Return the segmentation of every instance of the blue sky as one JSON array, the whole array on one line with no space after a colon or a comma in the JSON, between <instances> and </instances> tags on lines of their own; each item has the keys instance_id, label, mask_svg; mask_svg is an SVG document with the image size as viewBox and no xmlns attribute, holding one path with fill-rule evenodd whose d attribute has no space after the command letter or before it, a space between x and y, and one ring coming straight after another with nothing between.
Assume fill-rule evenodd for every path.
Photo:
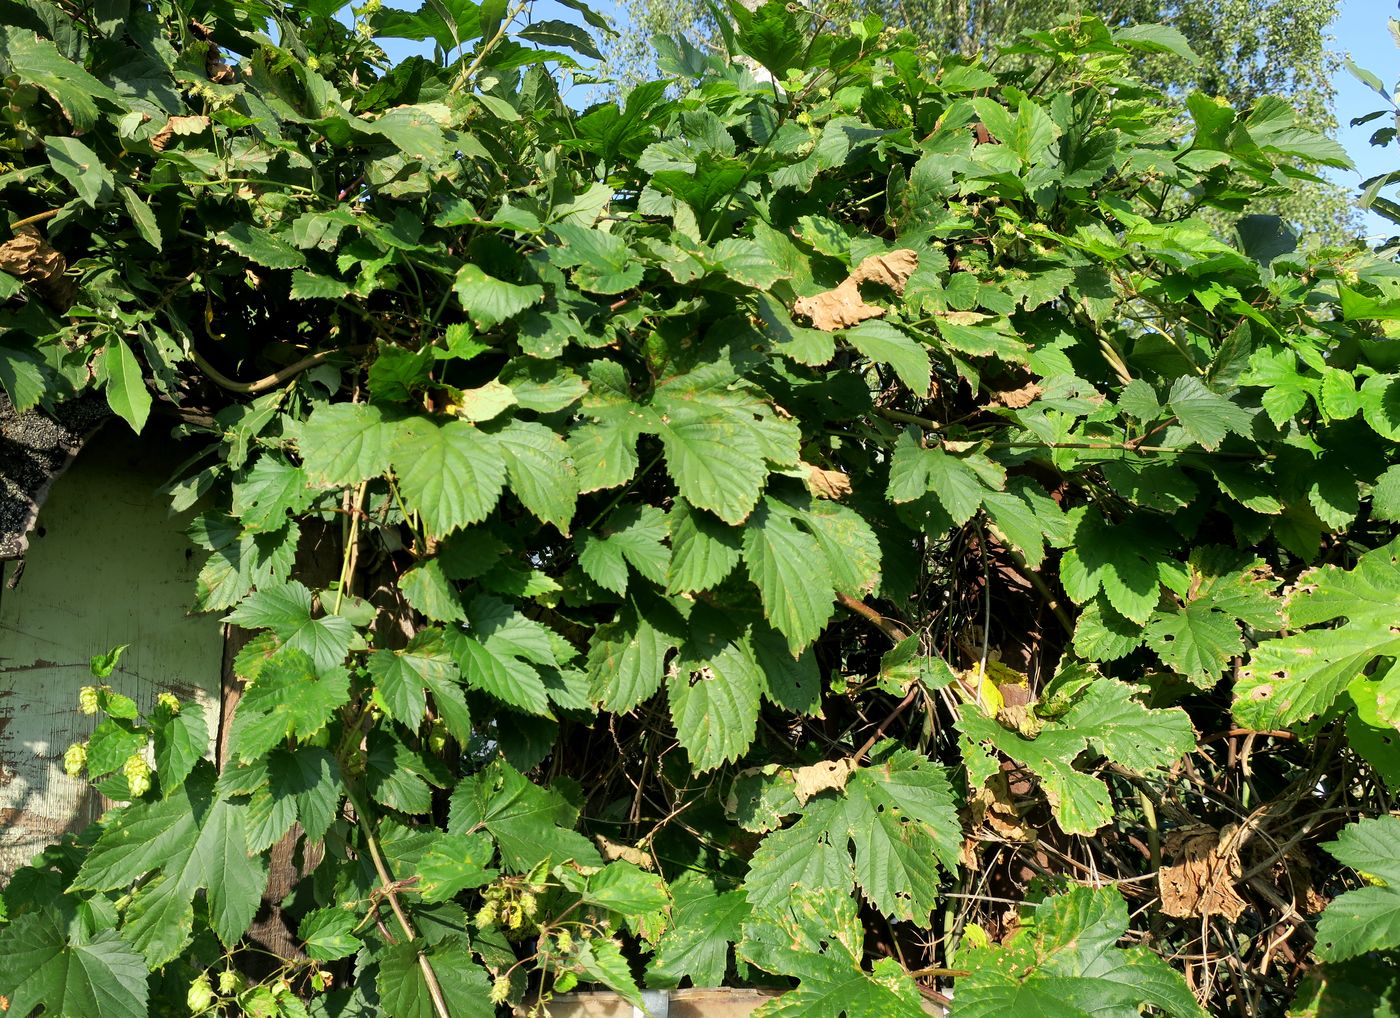
<instances>
[{"instance_id":1,"label":"blue sky","mask_svg":"<svg viewBox=\"0 0 1400 1018\"><path fill-rule=\"evenodd\" d=\"M1400 16L1400 5L1393 0L1343 0L1340 16L1332 28L1336 49L1350 56L1357 65L1376 74L1389 88L1400 78L1400 51L1387 28L1387 18ZM1375 148L1368 144L1372 131L1388 122L1382 119L1354 129L1348 125L1352 118L1385 107L1385 101L1343 68L1336 77L1338 118L1340 122L1339 138L1358 167L1356 173L1340 172L1333 175L1341 184L1353 186L1374 175L1400 168L1400 147ZM1373 215L1366 217L1367 232L1386 237L1396 232L1391 224Z\"/></svg>"}]
</instances>

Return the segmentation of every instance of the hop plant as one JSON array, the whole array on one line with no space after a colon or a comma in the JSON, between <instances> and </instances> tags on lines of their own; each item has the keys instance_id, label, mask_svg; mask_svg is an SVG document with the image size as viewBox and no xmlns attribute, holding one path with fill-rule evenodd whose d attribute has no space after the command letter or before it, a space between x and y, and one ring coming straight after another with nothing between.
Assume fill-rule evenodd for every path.
<instances>
[{"instance_id":1,"label":"hop plant","mask_svg":"<svg viewBox=\"0 0 1400 1018\"><path fill-rule=\"evenodd\" d=\"M570 952L573 946L573 940L572 933L567 929L562 929L557 934L555 939L558 951L562 954L566 954Z\"/></svg>"},{"instance_id":2,"label":"hop plant","mask_svg":"<svg viewBox=\"0 0 1400 1018\"><path fill-rule=\"evenodd\" d=\"M172 715L179 714L181 707L180 701L172 694L167 692L162 692L157 695L156 701L157 705L165 707Z\"/></svg>"},{"instance_id":3,"label":"hop plant","mask_svg":"<svg viewBox=\"0 0 1400 1018\"><path fill-rule=\"evenodd\" d=\"M122 774L126 778L133 798L138 798L151 788L151 771L144 758L139 754L133 754L123 763Z\"/></svg>"},{"instance_id":4,"label":"hop plant","mask_svg":"<svg viewBox=\"0 0 1400 1018\"><path fill-rule=\"evenodd\" d=\"M509 976L504 975L497 976L493 983L490 995L490 1001L493 1005L504 1003L509 997L511 986Z\"/></svg>"},{"instance_id":5,"label":"hop plant","mask_svg":"<svg viewBox=\"0 0 1400 1018\"><path fill-rule=\"evenodd\" d=\"M94 715L98 708L98 689L93 686L85 686L80 689L78 699L79 710L85 715Z\"/></svg>"},{"instance_id":6,"label":"hop plant","mask_svg":"<svg viewBox=\"0 0 1400 1018\"><path fill-rule=\"evenodd\" d=\"M238 990L240 985L240 978L237 972L230 969L225 969L219 973L218 982L220 992L226 994L231 994Z\"/></svg>"},{"instance_id":7,"label":"hop plant","mask_svg":"<svg viewBox=\"0 0 1400 1018\"><path fill-rule=\"evenodd\" d=\"M79 742L71 745L65 752L63 759L63 765L65 773L72 777L78 777L86 765L88 752L86 743Z\"/></svg>"},{"instance_id":8,"label":"hop plant","mask_svg":"<svg viewBox=\"0 0 1400 1018\"><path fill-rule=\"evenodd\" d=\"M202 974L190 982L186 998L186 1004L192 1014L198 1014L208 1009L214 1001L214 995L209 978L207 974Z\"/></svg>"}]
</instances>

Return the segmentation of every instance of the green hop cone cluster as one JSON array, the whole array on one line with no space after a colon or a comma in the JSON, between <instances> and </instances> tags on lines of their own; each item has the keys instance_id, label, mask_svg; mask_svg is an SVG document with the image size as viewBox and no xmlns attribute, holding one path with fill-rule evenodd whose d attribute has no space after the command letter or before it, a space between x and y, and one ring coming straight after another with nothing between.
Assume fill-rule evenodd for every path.
<instances>
[{"instance_id":1,"label":"green hop cone cluster","mask_svg":"<svg viewBox=\"0 0 1400 1018\"><path fill-rule=\"evenodd\" d=\"M86 743L78 742L70 745L64 754L63 765L65 773L75 778L81 775L86 765L88 752Z\"/></svg>"},{"instance_id":2,"label":"green hop cone cluster","mask_svg":"<svg viewBox=\"0 0 1400 1018\"><path fill-rule=\"evenodd\" d=\"M208 974L202 974L190 982L186 997L186 1004L192 1014L199 1014L208 1009L214 1003L214 994Z\"/></svg>"},{"instance_id":3,"label":"green hop cone cluster","mask_svg":"<svg viewBox=\"0 0 1400 1018\"><path fill-rule=\"evenodd\" d=\"M128 757L122 767L121 773L126 779L133 799L140 798L151 788L151 770L145 759L138 753Z\"/></svg>"}]
</instances>

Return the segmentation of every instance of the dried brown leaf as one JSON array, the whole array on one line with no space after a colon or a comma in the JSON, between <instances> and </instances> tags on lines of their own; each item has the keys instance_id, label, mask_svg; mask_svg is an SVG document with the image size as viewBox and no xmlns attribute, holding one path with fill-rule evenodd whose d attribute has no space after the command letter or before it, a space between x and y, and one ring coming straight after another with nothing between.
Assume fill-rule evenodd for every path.
<instances>
[{"instance_id":1,"label":"dried brown leaf","mask_svg":"<svg viewBox=\"0 0 1400 1018\"><path fill-rule=\"evenodd\" d=\"M174 136L191 136L200 134L210 126L210 119L205 116L171 116L158 133L151 138L150 143L153 149L157 151L165 151Z\"/></svg>"},{"instance_id":2,"label":"dried brown leaf","mask_svg":"<svg viewBox=\"0 0 1400 1018\"><path fill-rule=\"evenodd\" d=\"M1236 825L1230 825L1220 832L1206 825L1194 825L1170 832L1163 845L1163 855L1175 861L1159 868L1158 881L1163 914L1180 918L1197 918L1220 915L1234 922L1248 905L1234 887L1242 873L1236 840L1232 837Z\"/></svg>"},{"instance_id":3,"label":"dried brown leaf","mask_svg":"<svg viewBox=\"0 0 1400 1018\"><path fill-rule=\"evenodd\" d=\"M1043 388L1035 383L1031 382L1014 389L993 392L989 401L992 405L1015 409L1027 406L1044 393Z\"/></svg>"},{"instance_id":4,"label":"dried brown leaf","mask_svg":"<svg viewBox=\"0 0 1400 1018\"><path fill-rule=\"evenodd\" d=\"M0 246L0 268L34 286L53 307L63 310L71 303L76 291L76 285L66 277L66 260L63 254L49 244L36 227L31 225L19 228L12 239Z\"/></svg>"},{"instance_id":5,"label":"dried brown leaf","mask_svg":"<svg viewBox=\"0 0 1400 1018\"><path fill-rule=\"evenodd\" d=\"M1000 837L1008 841L1026 843L1038 841L1038 834L1022 817L1016 806L1008 772L1004 768L990 778L968 799L974 826L985 825Z\"/></svg>"},{"instance_id":6,"label":"dried brown leaf","mask_svg":"<svg viewBox=\"0 0 1400 1018\"><path fill-rule=\"evenodd\" d=\"M628 862L641 868L647 870L653 869L655 864L652 855L648 852L642 849L612 840L601 834L593 836L604 862L623 861Z\"/></svg>"},{"instance_id":7,"label":"dried brown leaf","mask_svg":"<svg viewBox=\"0 0 1400 1018\"><path fill-rule=\"evenodd\" d=\"M849 478L844 474L838 471L827 470L810 464L803 464L807 470L806 482L810 493L816 497L839 501L851 494L852 488Z\"/></svg>"},{"instance_id":8,"label":"dried brown leaf","mask_svg":"<svg viewBox=\"0 0 1400 1018\"><path fill-rule=\"evenodd\" d=\"M843 282L833 289L808 297L799 298L794 304L794 312L809 318L815 328L830 332L857 325L862 321L884 316L886 308L865 302L859 288L862 282L873 282L884 286L901 295L908 278L918 266L918 255L913 249L899 249L882 255L872 255L864 259Z\"/></svg>"},{"instance_id":9,"label":"dried brown leaf","mask_svg":"<svg viewBox=\"0 0 1400 1018\"><path fill-rule=\"evenodd\" d=\"M993 316L982 313L970 311L950 311L940 313L940 317L954 325L972 326L987 320Z\"/></svg>"},{"instance_id":10,"label":"dried brown leaf","mask_svg":"<svg viewBox=\"0 0 1400 1018\"><path fill-rule=\"evenodd\" d=\"M860 295L858 284L851 277L836 288L813 296L798 298L794 304L794 311L809 318L814 327L823 331L832 332L858 324L862 321L883 316L885 312L884 308L866 303Z\"/></svg>"},{"instance_id":11,"label":"dried brown leaf","mask_svg":"<svg viewBox=\"0 0 1400 1018\"><path fill-rule=\"evenodd\" d=\"M908 279L918 267L918 253L911 249L898 249L883 255L871 255L864 259L853 272L850 278L855 280L857 284L864 282L874 282L888 287L896 293L901 295Z\"/></svg>"},{"instance_id":12,"label":"dried brown leaf","mask_svg":"<svg viewBox=\"0 0 1400 1018\"><path fill-rule=\"evenodd\" d=\"M817 794L829 790L842 791L857 765L850 757L837 760L822 761L812 765L792 769L791 773L794 780L794 794L800 803L805 804Z\"/></svg>"}]
</instances>

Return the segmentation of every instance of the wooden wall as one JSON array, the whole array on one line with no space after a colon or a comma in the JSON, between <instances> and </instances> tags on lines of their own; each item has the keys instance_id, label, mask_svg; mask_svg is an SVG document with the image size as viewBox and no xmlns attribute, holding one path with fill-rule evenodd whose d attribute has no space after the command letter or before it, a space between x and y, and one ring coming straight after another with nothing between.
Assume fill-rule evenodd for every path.
<instances>
[{"instance_id":1,"label":"wooden wall","mask_svg":"<svg viewBox=\"0 0 1400 1018\"><path fill-rule=\"evenodd\" d=\"M189 519L170 517L167 497L157 492L179 461L179 450L144 437L139 444L121 422L113 422L92 439L68 472L57 481L43 509L16 588L0 583L0 881L65 831L77 830L99 816L106 804L87 784L64 775L61 756L71 742L88 737L96 720L76 711L77 690L90 683L89 658L122 643L131 645L109 683L147 710L160 690L203 703L213 738L217 726L223 630L214 616L187 616L203 555L184 535ZM12 578L17 564L4 563L6 579Z\"/></svg>"}]
</instances>

